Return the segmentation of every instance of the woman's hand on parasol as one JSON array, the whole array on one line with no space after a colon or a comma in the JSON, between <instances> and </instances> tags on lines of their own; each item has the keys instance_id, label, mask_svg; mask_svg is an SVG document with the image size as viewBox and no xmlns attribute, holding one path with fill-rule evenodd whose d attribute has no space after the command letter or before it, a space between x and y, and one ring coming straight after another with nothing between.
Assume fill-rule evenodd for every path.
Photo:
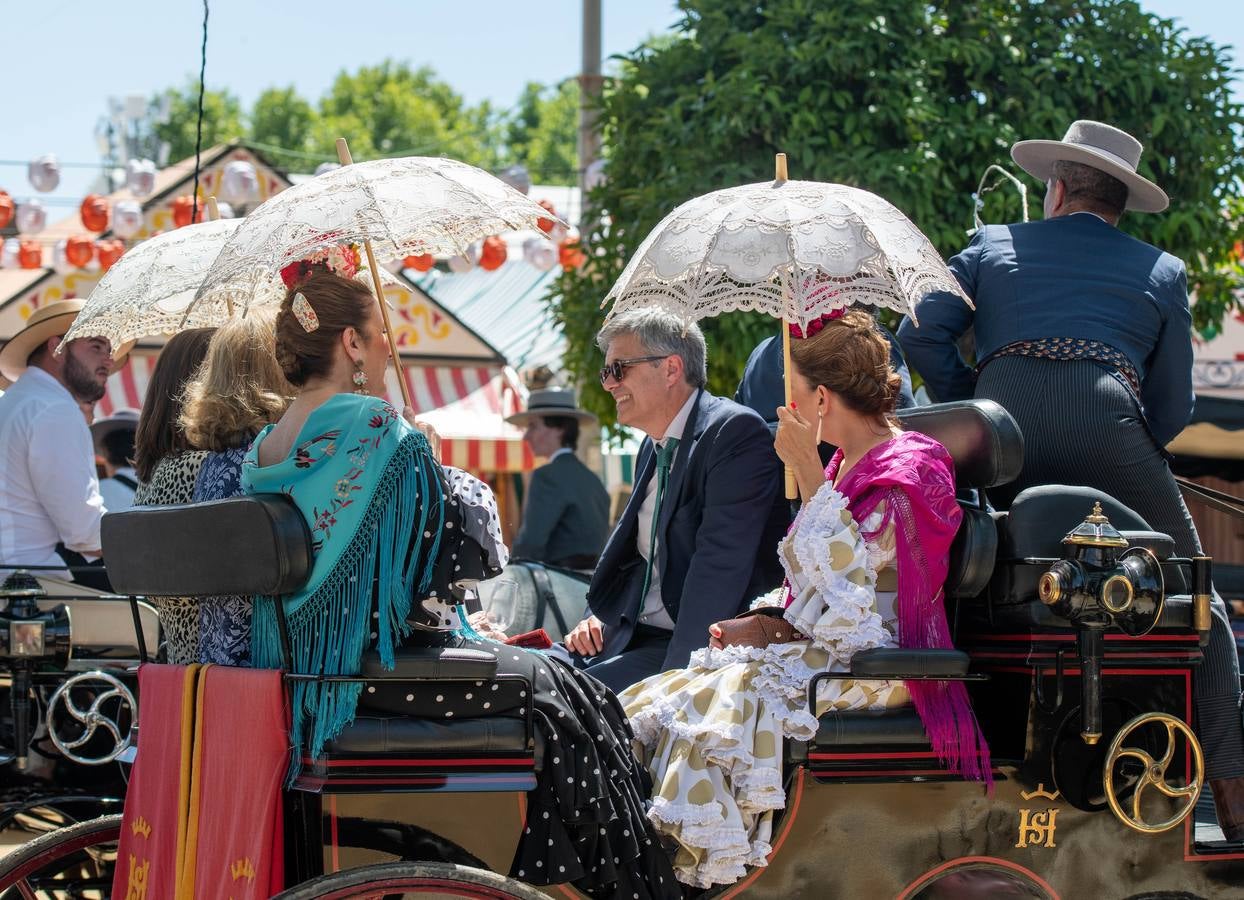
<instances>
[{"instance_id":1,"label":"woman's hand on parasol","mask_svg":"<svg viewBox=\"0 0 1244 900\"><path fill-rule=\"evenodd\" d=\"M439 463L441 460L441 439L439 434L431 424L419 419L411 407L407 406L402 409L403 418L412 426L424 434L430 445L434 457Z\"/></svg>"},{"instance_id":2,"label":"woman's hand on parasol","mask_svg":"<svg viewBox=\"0 0 1244 900\"><path fill-rule=\"evenodd\" d=\"M801 495L806 502L824 482L825 478L817 447L818 443L819 429L810 424L793 405L778 407L777 412L779 421L774 444L775 450L784 465L794 471Z\"/></svg>"}]
</instances>

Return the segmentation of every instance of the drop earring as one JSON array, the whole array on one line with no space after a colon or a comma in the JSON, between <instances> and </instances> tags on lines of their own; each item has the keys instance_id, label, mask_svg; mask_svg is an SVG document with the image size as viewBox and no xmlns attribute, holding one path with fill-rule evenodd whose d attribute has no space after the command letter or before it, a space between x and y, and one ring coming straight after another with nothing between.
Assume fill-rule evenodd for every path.
<instances>
[{"instance_id":1,"label":"drop earring","mask_svg":"<svg viewBox=\"0 0 1244 900\"><path fill-rule=\"evenodd\" d=\"M360 361L356 363L356 370L352 376L352 380L355 386L355 394L365 395L370 393L367 389L368 379L367 375L363 370L363 363Z\"/></svg>"},{"instance_id":2,"label":"drop earring","mask_svg":"<svg viewBox=\"0 0 1244 900\"><path fill-rule=\"evenodd\" d=\"M822 431L824 414L823 410L818 409L818 423L815 438L815 442L818 448L822 441Z\"/></svg>"}]
</instances>

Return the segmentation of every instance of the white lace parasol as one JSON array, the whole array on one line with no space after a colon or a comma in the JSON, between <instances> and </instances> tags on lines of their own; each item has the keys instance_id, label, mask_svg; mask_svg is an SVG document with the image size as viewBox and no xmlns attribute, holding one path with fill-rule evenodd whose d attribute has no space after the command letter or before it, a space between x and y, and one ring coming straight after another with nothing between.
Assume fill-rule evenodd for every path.
<instances>
[{"instance_id":1,"label":"white lace parasol","mask_svg":"<svg viewBox=\"0 0 1244 900\"><path fill-rule=\"evenodd\" d=\"M688 201L669 214L642 243L605 299L615 301L610 316L630 308L663 307L691 321L733 310L755 310L805 326L807 322L833 310L859 303L888 308L913 316L914 304L929 291L946 290L968 299L930 241L902 212L880 197L863 190L842 185L781 179L717 191Z\"/></svg>"},{"instance_id":2,"label":"white lace parasol","mask_svg":"<svg viewBox=\"0 0 1244 900\"><path fill-rule=\"evenodd\" d=\"M225 219L190 225L150 238L129 249L105 274L89 295L65 338L65 342L81 337L107 337L115 349L142 337L175 333L185 328L207 327L221 324L222 319L209 310L193 310L188 318L186 311L210 266L227 240L242 222L237 219Z\"/></svg>"},{"instance_id":3,"label":"white lace parasol","mask_svg":"<svg viewBox=\"0 0 1244 900\"><path fill-rule=\"evenodd\" d=\"M251 212L221 251L200 288L195 305L222 305L227 299L244 307L280 281L279 271L289 263L310 257L319 250L348 243L363 244L369 240L379 264L409 255L429 254L446 256L464 253L474 240L507 231L535 228L536 221L550 217L544 208L487 172L452 159L409 157L344 165L281 192Z\"/></svg>"}]
</instances>

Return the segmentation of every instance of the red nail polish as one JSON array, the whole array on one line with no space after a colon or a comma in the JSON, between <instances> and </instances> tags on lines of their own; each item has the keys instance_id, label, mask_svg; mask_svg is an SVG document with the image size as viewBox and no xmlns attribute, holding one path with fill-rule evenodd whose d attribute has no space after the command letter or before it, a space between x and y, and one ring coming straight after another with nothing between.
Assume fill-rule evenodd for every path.
<instances>
[{"instance_id":1,"label":"red nail polish","mask_svg":"<svg viewBox=\"0 0 1244 900\"><path fill-rule=\"evenodd\" d=\"M790 408L793 410L797 408L796 402L792 400L790 404Z\"/></svg>"}]
</instances>

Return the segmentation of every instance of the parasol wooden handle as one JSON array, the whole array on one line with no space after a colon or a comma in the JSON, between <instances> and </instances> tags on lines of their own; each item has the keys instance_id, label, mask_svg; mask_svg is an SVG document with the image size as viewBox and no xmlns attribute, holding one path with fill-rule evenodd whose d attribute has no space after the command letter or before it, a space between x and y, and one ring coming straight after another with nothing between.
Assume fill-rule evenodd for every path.
<instances>
[{"instance_id":1,"label":"parasol wooden handle","mask_svg":"<svg viewBox=\"0 0 1244 900\"><path fill-rule=\"evenodd\" d=\"M364 238L364 249L372 278L375 296L380 309L404 405L413 409L409 388L391 324L382 284L370 239ZM344 167L352 164L352 159L346 140L338 137L336 144L339 160Z\"/></svg>"},{"instance_id":2,"label":"parasol wooden handle","mask_svg":"<svg viewBox=\"0 0 1244 900\"><path fill-rule=\"evenodd\" d=\"M788 178L787 158L785 153L778 152L775 158L775 181L779 183L787 182Z\"/></svg>"},{"instance_id":3,"label":"parasol wooden handle","mask_svg":"<svg viewBox=\"0 0 1244 900\"><path fill-rule=\"evenodd\" d=\"M783 369L785 405L789 408L791 404L791 366L790 323L783 319ZM798 490L794 470L787 465L784 469L785 497L792 500L798 498Z\"/></svg>"}]
</instances>

